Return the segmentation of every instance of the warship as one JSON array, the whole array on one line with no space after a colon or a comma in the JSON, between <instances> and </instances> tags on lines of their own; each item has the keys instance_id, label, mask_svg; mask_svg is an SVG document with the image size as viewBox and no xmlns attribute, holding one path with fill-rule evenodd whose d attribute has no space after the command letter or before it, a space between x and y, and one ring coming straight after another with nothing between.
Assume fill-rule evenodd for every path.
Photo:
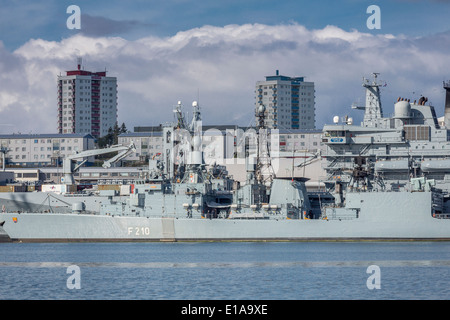
<instances>
[{"instance_id":1,"label":"warship","mask_svg":"<svg viewBox=\"0 0 450 320\"><path fill-rule=\"evenodd\" d=\"M130 184L120 186L120 190L104 189L76 191L73 174L80 166L76 161L95 154L117 151L117 156L104 163L105 168L134 150L134 145L109 147L104 150L88 150L66 158L63 165L64 177L61 185L44 186L41 192L0 192L0 241L28 241L32 242L57 241L283 241L450 240L450 141L448 129L439 124L434 108L423 96L417 101L401 98L395 103L393 116L384 118L380 96L380 83L375 72L372 79L363 79L366 96L365 106L353 108L365 110L362 125L354 125L351 117L334 117L334 123L323 127L322 141L328 148L320 155L326 175L324 191L308 191L305 186L306 178L277 178L270 169L274 151L271 131L263 124L268 112L262 104L255 108L258 132L256 152L246 156L246 181L242 185L227 174L225 167L218 165L206 166L203 158L201 116L199 105L194 101L192 121L188 124L182 113L180 102L174 110L177 121L163 127L163 152L150 160L144 176ZM443 83L447 93L445 108L445 123L450 119L450 83Z\"/></svg>"}]
</instances>

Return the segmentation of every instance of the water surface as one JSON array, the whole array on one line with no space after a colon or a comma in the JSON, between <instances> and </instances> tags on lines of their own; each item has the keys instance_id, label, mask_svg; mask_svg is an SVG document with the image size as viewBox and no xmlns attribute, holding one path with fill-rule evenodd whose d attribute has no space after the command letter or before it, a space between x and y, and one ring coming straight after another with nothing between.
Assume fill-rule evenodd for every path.
<instances>
[{"instance_id":1,"label":"water surface","mask_svg":"<svg viewBox=\"0 0 450 320\"><path fill-rule=\"evenodd\" d=\"M221 299L234 300L373 299L450 299L450 242L263 242L225 242L181 243L10 243L0 244L0 299L133 299L198 300ZM69 289L66 282L72 274L67 274L67 268L72 265L78 266L80 271L80 289ZM380 289L369 289L366 282L372 274L367 273L367 268L372 265L378 266L380 271L379 277Z\"/></svg>"}]
</instances>

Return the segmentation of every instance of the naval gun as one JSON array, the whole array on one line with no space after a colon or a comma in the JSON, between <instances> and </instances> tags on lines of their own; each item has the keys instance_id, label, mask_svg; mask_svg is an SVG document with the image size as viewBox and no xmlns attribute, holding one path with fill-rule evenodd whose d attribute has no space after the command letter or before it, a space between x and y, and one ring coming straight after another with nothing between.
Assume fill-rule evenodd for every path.
<instances>
[{"instance_id":1,"label":"naval gun","mask_svg":"<svg viewBox=\"0 0 450 320\"><path fill-rule=\"evenodd\" d=\"M101 149L88 150L76 153L65 157L63 161L63 169L64 177L61 182L64 184L69 185L74 184L73 173L79 169L88 159L84 159L80 164L76 165L75 162L76 159L81 159L97 155L105 154L113 152L119 152L117 155L110 159L105 161L102 166L105 168L111 167L111 164L116 162L124 158L136 150L134 143L132 142L129 146L117 145L113 145L109 147Z\"/></svg>"}]
</instances>

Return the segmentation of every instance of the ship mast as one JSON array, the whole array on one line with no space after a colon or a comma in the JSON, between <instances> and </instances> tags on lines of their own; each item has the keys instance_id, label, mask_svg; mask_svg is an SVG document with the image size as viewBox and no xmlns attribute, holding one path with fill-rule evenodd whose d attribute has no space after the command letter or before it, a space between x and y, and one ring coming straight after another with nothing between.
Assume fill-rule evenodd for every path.
<instances>
[{"instance_id":1,"label":"ship mast","mask_svg":"<svg viewBox=\"0 0 450 320\"><path fill-rule=\"evenodd\" d=\"M443 86L446 91L445 107L444 112L444 123L446 128L449 129L450 129L450 81L444 81L443 84Z\"/></svg>"},{"instance_id":2,"label":"ship mast","mask_svg":"<svg viewBox=\"0 0 450 320\"><path fill-rule=\"evenodd\" d=\"M383 118L382 103L381 105L380 89L381 83L377 82L377 78L380 73L373 73L373 80L371 83L369 79L363 78L363 85L366 89L366 97L365 108L364 106L365 112L363 122L363 127L376 127L379 119Z\"/></svg>"},{"instance_id":3,"label":"ship mast","mask_svg":"<svg viewBox=\"0 0 450 320\"><path fill-rule=\"evenodd\" d=\"M199 183L204 182L206 178L203 173L204 164L202 150L202 124L200 108L197 101L192 102L193 112L193 117L191 123L189 127L189 131L192 140L191 149L188 155L188 160L186 167L186 171L182 181L190 183Z\"/></svg>"},{"instance_id":4,"label":"ship mast","mask_svg":"<svg viewBox=\"0 0 450 320\"><path fill-rule=\"evenodd\" d=\"M261 104L256 108L255 113L258 121L257 126L257 148L256 171L255 173L257 181L261 184L270 185L272 181L275 176L271 162L269 151L268 129L266 128L265 121L265 106Z\"/></svg>"},{"instance_id":5,"label":"ship mast","mask_svg":"<svg viewBox=\"0 0 450 320\"><path fill-rule=\"evenodd\" d=\"M176 114L177 120L177 128L180 129L187 129L186 121L182 112L182 105L181 101L178 101L178 103L174 110L172 111Z\"/></svg>"}]
</instances>

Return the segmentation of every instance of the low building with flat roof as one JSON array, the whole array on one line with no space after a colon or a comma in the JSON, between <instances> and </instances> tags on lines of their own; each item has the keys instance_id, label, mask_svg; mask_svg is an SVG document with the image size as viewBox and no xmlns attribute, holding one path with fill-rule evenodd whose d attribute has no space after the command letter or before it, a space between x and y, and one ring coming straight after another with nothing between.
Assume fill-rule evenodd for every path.
<instances>
[{"instance_id":1,"label":"low building with flat roof","mask_svg":"<svg viewBox=\"0 0 450 320\"><path fill-rule=\"evenodd\" d=\"M6 150L5 159L5 166L38 167L61 165L62 159L66 156L79 152L95 148L95 140L93 136L89 134L2 134L0 137L0 146ZM95 160L91 156L87 163L91 163Z\"/></svg>"}]
</instances>

